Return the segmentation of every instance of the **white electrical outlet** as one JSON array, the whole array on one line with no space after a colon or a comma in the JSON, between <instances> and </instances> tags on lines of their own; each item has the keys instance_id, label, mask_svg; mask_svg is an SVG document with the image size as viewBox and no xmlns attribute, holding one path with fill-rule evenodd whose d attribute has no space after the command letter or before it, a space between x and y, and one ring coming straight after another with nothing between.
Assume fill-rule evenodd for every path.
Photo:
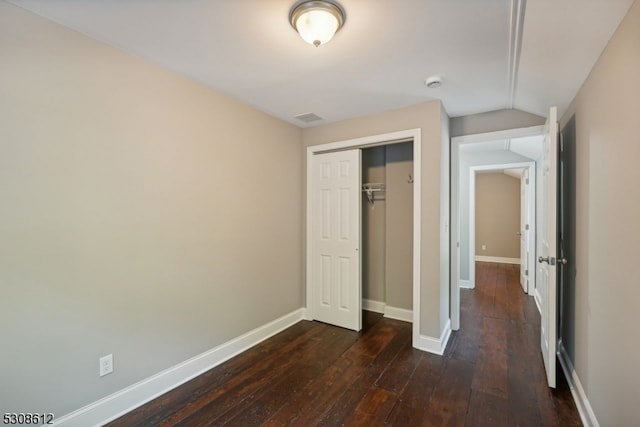
<instances>
[{"instance_id":1,"label":"white electrical outlet","mask_svg":"<svg viewBox=\"0 0 640 427\"><path fill-rule=\"evenodd\" d=\"M113 367L113 356L114 355L111 354L104 356L99 359L99 373L100 377L104 376L113 372L114 368Z\"/></svg>"},{"instance_id":2,"label":"white electrical outlet","mask_svg":"<svg viewBox=\"0 0 640 427\"><path fill-rule=\"evenodd\" d=\"M483 251L486 250L486 245L482 245L482 249Z\"/></svg>"}]
</instances>

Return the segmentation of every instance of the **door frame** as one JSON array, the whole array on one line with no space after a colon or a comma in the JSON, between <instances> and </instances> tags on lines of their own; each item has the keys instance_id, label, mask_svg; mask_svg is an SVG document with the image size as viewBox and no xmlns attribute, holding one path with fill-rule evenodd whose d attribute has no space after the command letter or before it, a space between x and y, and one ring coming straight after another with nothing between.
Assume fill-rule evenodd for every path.
<instances>
[{"instance_id":1,"label":"door frame","mask_svg":"<svg viewBox=\"0 0 640 427\"><path fill-rule=\"evenodd\" d=\"M532 196L531 191L536 189L536 178L532 177L530 169L525 169L521 176L521 222L520 220L521 228L519 235L521 241L520 247L521 251L520 256L521 261L520 268L520 282L523 289L526 294L534 294L530 284L530 276L528 269L524 269L523 266L526 266L530 268L532 259L535 263L535 252L531 258L532 254L528 245L531 245L531 239L532 233L535 229L536 200L535 193ZM526 242L524 249L530 256L523 258L523 247L522 243L523 237ZM534 174L537 169L537 165L534 165ZM527 181L523 182L524 178Z\"/></svg>"},{"instance_id":2,"label":"door frame","mask_svg":"<svg viewBox=\"0 0 640 427\"><path fill-rule=\"evenodd\" d=\"M413 344L415 348L419 338L420 320L421 250L420 240L421 236L421 207L422 203L421 180L421 128L404 130L323 144L307 147L306 160L306 243L306 262L305 279L306 305L305 320L314 320L312 278L308 273L312 264L312 239L312 223L311 219L312 205L311 197L313 176L311 166L314 155L326 152L368 148L376 146L389 145L397 143L412 142L413 148L413 276L413 297L412 330ZM362 225L362 217L358 223Z\"/></svg>"},{"instance_id":3,"label":"door frame","mask_svg":"<svg viewBox=\"0 0 640 427\"><path fill-rule=\"evenodd\" d=\"M451 190L450 194L451 212L451 237L450 245L451 249L450 293L451 330L460 330L460 229L461 225L460 220L460 144L487 142L509 138L516 138L540 135L544 134L544 125L536 126L461 136L451 138Z\"/></svg>"},{"instance_id":4,"label":"door frame","mask_svg":"<svg viewBox=\"0 0 640 427\"><path fill-rule=\"evenodd\" d=\"M475 288L475 259L476 255L475 246L476 237L475 230L476 190L475 192L476 173L480 171L500 171L504 169L510 169L519 168L528 169L531 188L528 194L527 207L530 219L532 212L535 219L536 205L536 184L535 180L536 162L532 160L528 162L502 163L487 165L471 166L469 169L469 268L469 277L470 289ZM533 235L533 239L530 238L528 242L529 250L529 265L535 265L535 255L536 251L535 236L535 221L531 221L530 228L530 236ZM533 295L533 290L529 287L526 294ZM535 272L528 277L533 278L535 284Z\"/></svg>"}]
</instances>

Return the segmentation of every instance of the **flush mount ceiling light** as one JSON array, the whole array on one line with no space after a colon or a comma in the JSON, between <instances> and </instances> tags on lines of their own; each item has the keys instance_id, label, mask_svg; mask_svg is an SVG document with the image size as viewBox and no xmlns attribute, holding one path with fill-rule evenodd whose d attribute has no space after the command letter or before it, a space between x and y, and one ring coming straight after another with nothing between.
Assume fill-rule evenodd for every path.
<instances>
[{"instance_id":1,"label":"flush mount ceiling light","mask_svg":"<svg viewBox=\"0 0 640 427\"><path fill-rule=\"evenodd\" d=\"M328 42L343 25L345 21L345 11L338 3L332 0L307 0L294 4L289 15L289 20L292 26L300 35L303 40L317 47Z\"/></svg>"}]
</instances>

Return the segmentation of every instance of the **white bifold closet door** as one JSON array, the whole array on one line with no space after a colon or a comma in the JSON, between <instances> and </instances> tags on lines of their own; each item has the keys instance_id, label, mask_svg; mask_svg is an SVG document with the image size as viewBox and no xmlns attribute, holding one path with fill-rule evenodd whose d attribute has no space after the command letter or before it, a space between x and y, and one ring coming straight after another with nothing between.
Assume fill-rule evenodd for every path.
<instances>
[{"instance_id":1,"label":"white bifold closet door","mask_svg":"<svg viewBox=\"0 0 640 427\"><path fill-rule=\"evenodd\" d=\"M361 150L351 150L317 154L313 156L311 211L312 234L311 259L309 278L312 282L312 315L313 319L357 331L361 330L361 257L360 253L361 235L360 225L361 207Z\"/></svg>"}]
</instances>

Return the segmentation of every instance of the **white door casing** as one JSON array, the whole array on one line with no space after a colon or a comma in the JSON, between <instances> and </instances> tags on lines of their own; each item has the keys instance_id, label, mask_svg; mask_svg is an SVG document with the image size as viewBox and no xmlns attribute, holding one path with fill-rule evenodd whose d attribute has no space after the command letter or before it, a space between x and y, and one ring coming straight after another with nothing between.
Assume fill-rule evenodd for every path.
<instances>
[{"instance_id":1,"label":"white door casing","mask_svg":"<svg viewBox=\"0 0 640 427\"><path fill-rule=\"evenodd\" d=\"M521 200L520 241L520 256L521 260L520 269L520 282L524 292L528 293L528 278L527 274L529 267L528 263L529 259L528 242L529 242L528 195L529 169L524 169L521 178Z\"/></svg>"},{"instance_id":2,"label":"white door casing","mask_svg":"<svg viewBox=\"0 0 640 427\"><path fill-rule=\"evenodd\" d=\"M361 234L360 229L361 189L361 150L355 149L314 155L312 165L312 193L311 197L312 241L312 259L310 276L313 283L313 318L317 320L357 331L361 330L361 273L360 250Z\"/></svg>"},{"instance_id":3,"label":"white door casing","mask_svg":"<svg viewBox=\"0 0 640 427\"><path fill-rule=\"evenodd\" d=\"M475 254L466 254L461 251L462 230L465 226L474 227L474 220L470 218L468 223L462 223L461 196L463 166L461 165L460 152L461 145L472 143L479 143L535 136L541 136L544 130L544 126L534 126L514 129L470 135L460 136L451 138L451 169L452 173L451 182L451 209L452 223L451 244L456 250L451 252L452 258L451 262L452 270L451 277L460 278L460 271L463 257L468 257L471 266L472 265ZM529 263L531 267L529 273L530 282L529 294L535 293L535 260L536 252L535 248L536 206L536 192L537 178L535 163L529 162L524 166L529 168L531 188L529 198L530 234L530 258ZM451 321L452 329L456 330L460 328L460 280L451 282ZM491 168L520 167L516 164L494 164ZM475 283L474 268L469 270L469 284ZM473 168L478 171L479 167L469 167L469 176L472 180ZM474 252L473 244L469 242L469 248ZM473 199L473 194L469 191L468 198ZM470 230L470 240L475 232ZM470 207L470 216L474 210ZM473 200L468 200L470 206Z\"/></svg>"},{"instance_id":4,"label":"white door casing","mask_svg":"<svg viewBox=\"0 0 640 427\"><path fill-rule=\"evenodd\" d=\"M530 174L536 164L533 162L520 162L518 163L502 163L487 165L473 166L469 167L469 221L468 225L469 229L469 278L470 288L475 288L475 262L476 258L475 243L476 245L475 232L476 227L475 225L476 217L475 213L476 205L475 198L476 174L481 171L485 172L490 171L501 172L506 169L527 168ZM535 200L531 193L527 202L527 207L535 206ZM529 242L531 245L533 242Z\"/></svg>"},{"instance_id":5,"label":"white door casing","mask_svg":"<svg viewBox=\"0 0 640 427\"><path fill-rule=\"evenodd\" d=\"M545 127L545 136L543 144L543 149L541 185L541 208L540 222L538 226L538 258L536 280L536 286L540 299L541 321L541 349L549 387L555 388L556 384L557 321L557 277L556 273L557 219L558 124L556 107L551 107Z\"/></svg>"},{"instance_id":6,"label":"white door casing","mask_svg":"<svg viewBox=\"0 0 640 427\"><path fill-rule=\"evenodd\" d=\"M527 194L527 225L528 227L526 236L527 238L527 253L528 253L526 278L527 282L527 293L533 297L535 293L536 259L536 242L537 224L536 220L537 204L536 200L537 192L537 168L534 162L527 170L528 177Z\"/></svg>"}]
</instances>

